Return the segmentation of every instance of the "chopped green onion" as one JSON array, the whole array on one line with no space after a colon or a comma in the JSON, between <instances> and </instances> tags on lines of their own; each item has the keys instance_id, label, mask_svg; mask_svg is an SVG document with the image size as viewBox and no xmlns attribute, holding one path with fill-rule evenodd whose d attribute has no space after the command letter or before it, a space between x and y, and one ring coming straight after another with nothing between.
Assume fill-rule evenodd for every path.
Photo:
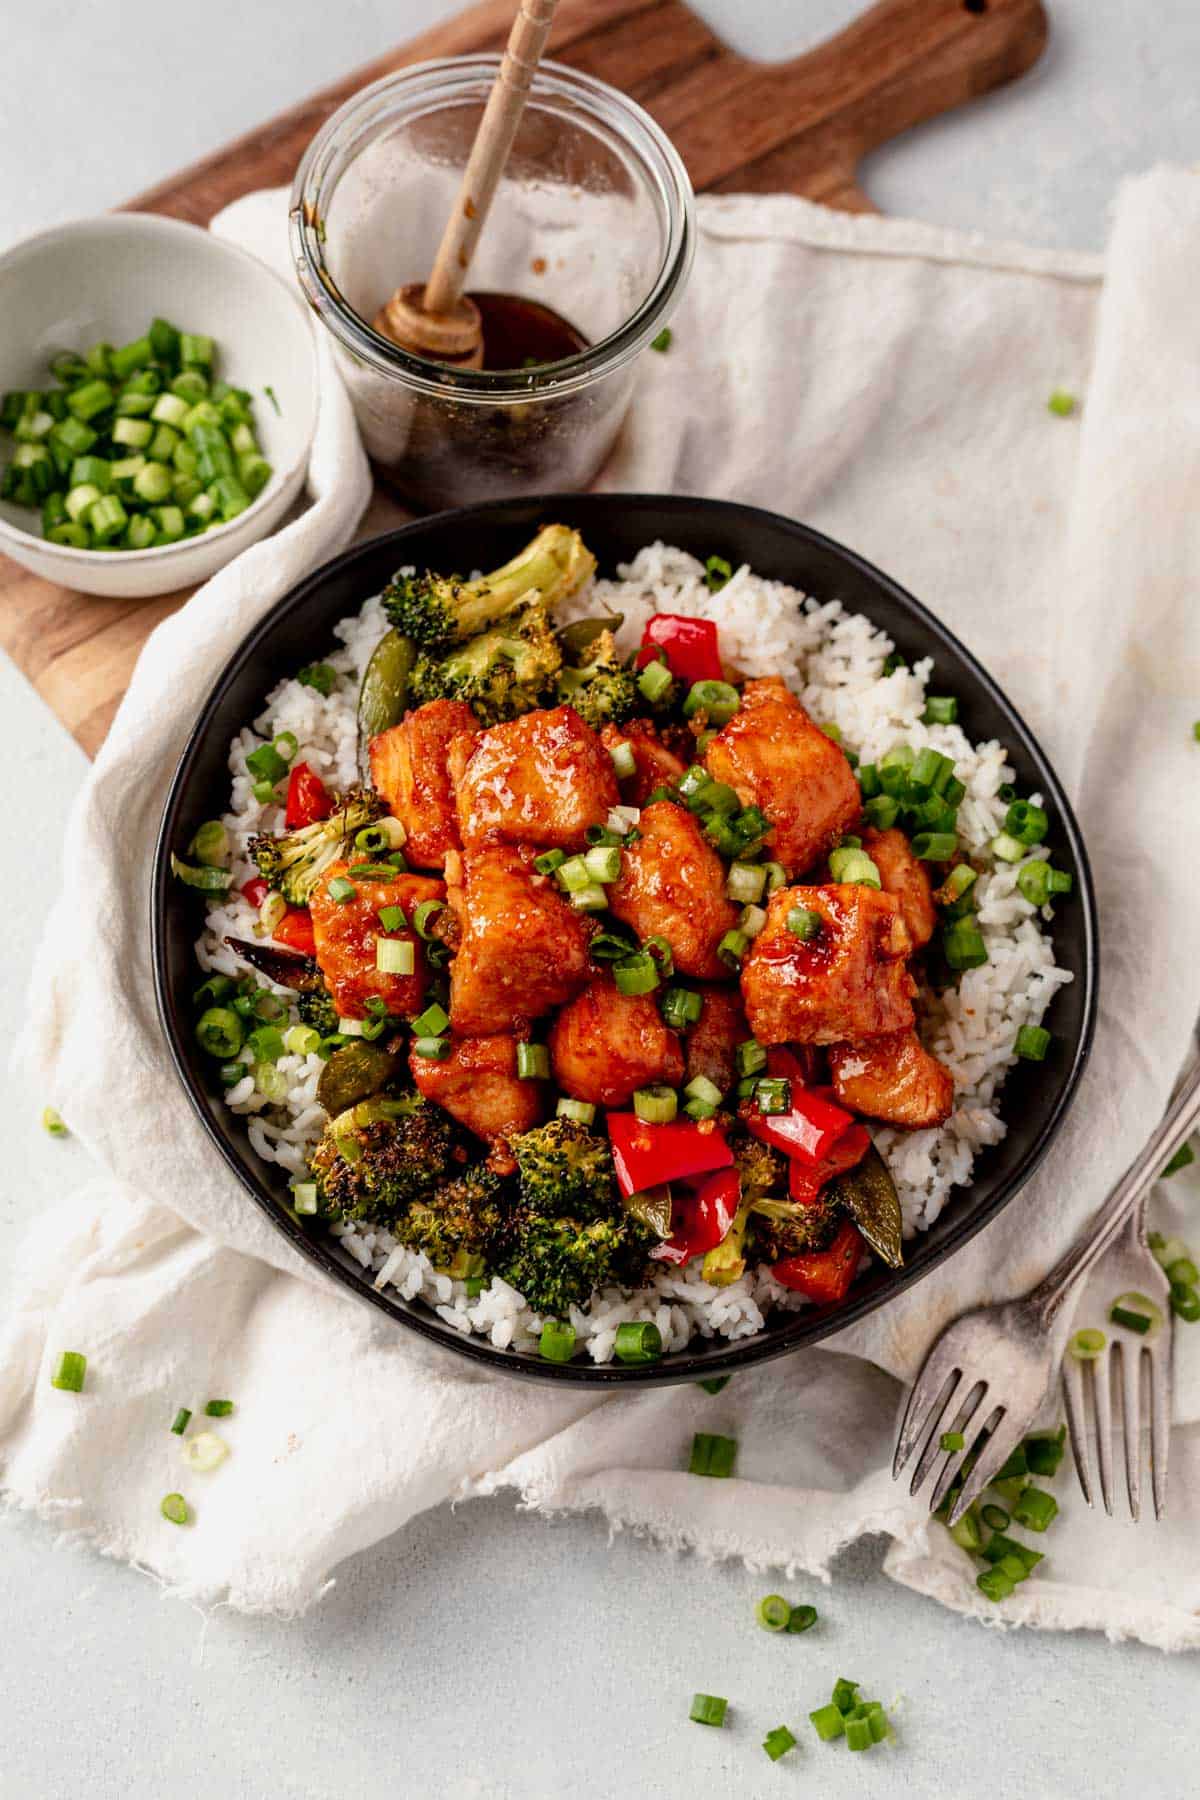
<instances>
[{"instance_id":1,"label":"chopped green onion","mask_svg":"<svg viewBox=\"0 0 1200 1800\"><path fill-rule=\"evenodd\" d=\"M65 1137L70 1134L60 1114L55 1108L48 1106L43 1109L41 1120L43 1128L49 1135L57 1137Z\"/></svg>"},{"instance_id":2,"label":"chopped green onion","mask_svg":"<svg viewBox=\"0 0 1200 1800\"><path fill-rule=\"evenodd\" d=\"M669 327L665 327L651 340L650 349L663 354L669 350L673 337L673 333Z\"/></svg>"},{"instance_id":3,"label":"chopped green onion","mask_svg":"<svg viewBox=\"0 0 1200 1800\"><path fill-rule=\"evenodd\" d=\"M657 1361L661 1356L663 1348L661 1334L656 1324L650 1321L627 1321L617 1327L614 1348L616 1359L630 1366L644 1365Z\"/></svg>"},{"instance_id":4,"label":"chopped green onion","mask_svg":"<svg viewBox=\"0 0 1200 1800\"><path fill-rule=\"evenodd\" d=\"M713 1395L718 1393L731 1381L731 1376L725 1375L699 1381L697 1385L707 1393Z\"/></svg>"},{"instance_id":5,"label":"chopped green onion","mask_svg":"<svg viewBox=\"0 0 1200 1800\"><path fill-rule=\"evenodd\" d=\"M947 962L953 970L965 970L986 964L988 960L988 953L981 931L971 918L955 919L943 928L942 939L943 949Z\"/></svg>"},{"instance_id":6,"label":"chopped green onion","mask_svg":"<svg viewBox=\"0 0 1200 1800\"><path fill-rule=\"evenodd\" d=\"M975 1514L974 1508L970 1508L955 1524L949 1527L949 1533L954 1542L970 1553L979 1553L983 1542L979 1521Z\"/></svg>"},{"instance_id":7,"label":"chopped green onion","mask_svg":"<svg viewBox=\"0 0 1200 1800\"><path fill-rule=\"evenodd\" d=\"M724 1724L728 1703L727 1698L697 1693L693 1697L689 1716L690 1720L707 1726L721 1728Z\"/></svg>"},{"instance_id":8,"label":"chopped green onion","mask_svg":"<svg viewBox=\"0 0 1200 1800\"><path fill-rule=\"evenodd\" d=\"M1131 1291L1118 1296L1110 1308L1109 1320L1144 1337L1162 1324L1162 1312L1153 1300L1143 1294Z\"/></svg>"},{"instance_id":9,"label":"chopped green onion","mask_svg":"<svg viewBox=\"0 0 1200 1800\"><path fill-rule=\"evenodd\" d=\"M569 1118L584 1125L590 1125L595 1121L596 1109L595 1104L567 1097L562 1097L557 1101L556 1116Z\"/></svg>"},{"instance_id":10,"label":"chopped green onion","mask_svg":"<svg viewBox=\"0 0 1200 1800\"><path fill-rule=\"evenodd\" d=\"M451 1054L452 1046L449 1038L441 1036L419 1036L412 1041L412 1053L423 1060L445 1060Z\"/></svg>"},{"instance_id":11,"label":"chopped green onion","mask_svg":"<svg viewBox=\"0 0 1200 1800\"><path fill-rule=\"evenodd\" d=\"M72 1351L62 1352L54 1373L51 1377L51 1385L57 1389L77 1393L83 1390L88 1359L80 1353Z\"/></svg>"},{"instance_id":12,"label":"chopped green onion","mask_svg":"<svg viewBox=\"0 0 1200 1800\"><path fill-rule=\"evenodd\" d=\"M582 860L590 881L600 884L611 884L619 879L621 872L621 851L613 846L598 846L587 851Z\"/></svg>"},{"instance_id":13,"label":"chopped green onion","mask_svg":"<svg viewBox=\"0 0 1200 1800\"><path fill-rule=\"evenodd\" d=\"M740 709L740 697L736 688L724 681L704 680L691 685L681 710L684 717L690 719L702 711L713 726L722 728Z\"/></svg>"},{"instance_id":14,"label":"chopped green onion","mask_svg":"<svg viewBox=\"0 0 1200 1800\"><path fill-rule=\"evenodd\" d=\"M320 1033L308 1026L296 1025L288 1029L284 1034L284 1047L288 1054L305 1056L316 1053L320 1044Z\"/></svg>"},{"instance_id":15,"label":"chopped green onion","mask_svg":"<svg viewBox=\"0 0 1200 1800\"><path fill-rule=\"evenodd\" d=\"M560 869L567 861L566 853L560 848L554 848L536 857L533 863L533 867L536 872L546 875L554 873Z\"/></svg>"},{"instance_id":16,"label":"chopped green onion","mask_svg":"<svg viewBox=\"0 0 1200 1800\"><path fill-rule=\"evenodd\" d=\"M171 1433L182 1437L192 1416L190 1409L180 1408L176 1413L170 1427Z\"/></svg>"},{"instance_id":17,"label":"chopped green onion","mask_svg":"<svg viewBox=\"0 0 1200 1800\"><path fill-rule=\"evenodd\" d=\"M1189 1142L1185 1142L1175 1153L1161 1172L1160 1178L1168 1178L1193 1163L1196 1159L1196 1154Z\"/></svg>"},{"instance_id":18,"label":"chopped green onion","mask_svg":"<svg viewBox=\"0 0 1200 1800\"><path fill-rule=\"evenodd\" d=\"M257 747L246 756L246 768L251 775L277 784L288 773L288 765L271 744L264 744Z\"/></svg>"},{"instance_id":19,"label":"chopped green onion","mask_svg":"<svg viewBox=\"0 0 1200 1800\"><path fill-rule=\"evenodd\" d=\"M809 1604L801 1604L792 1608L787 1627L787 1633L794 1635L802 1634L811 1628L817 1622L818 1616L817 1609Z\"/></svg>"},{"instance_id":20,"label":"chopped green onion","mask_svg":"<svg viewBox=\"0 0 1200 1800\"><path fill-rule=\"evenodd\" d=\"M693 1439L688 1472L694 1475L717 1478L727 1478L731 1476L738 1447L735 1439L709 1433L696 1433Z\"/></svg>"},{"instance_id":21,"label":"chopped green onion","mask_svg":"<svg viewBox=\"0 0 1200 1800\"><path fill-rule=\"evenodd\" d=\"M791 1107L791 1084L788 1079L779 1077L768 1077L757 1081L755 1087L755 1101L760 1112L769 1116L788 1112Z\"/></svg>"},{"instance_id":22,"label":"chopped green onion","mask_svg":"<svg viewBox=\"0 0 1200 1800\"><path fill-rule=\"evenodd\" d=\"M213 1007L201 1014L195 1029L195 1036L202 1049L208 1054L226 1061L234 1057L241 1048L245 1039L241 1018L231 1008Z\"/></svg>"},{"instance_id":23,"label":"chopped green onion","mask_svg":"<svg viewBox=\"0 0 1200 1800\"><path fill-rule=\"evenodd\" d=\"M520 1042L517 1047L517 1073L519 1078L544 1080L550 1077L550 1061L547 1047L541 1043Z\"/></svg>"},{"instance_id":24,"label":"chopped green onion","mask_svg":"<svg viewBox=\"0 0 1200 1800\"><path fill-rule=\"evenodd\" d=\"M738 928L745 937L751 941L760 934L767 922L767 915L765 909L750 903L744 907L740 916Z\"/></svg>"},{"instance_id":25,"label":"chopped green onion","mask_svg":"<svg viewBox=\"0 0 1200 1800\"><path fill-rule=\"evenodd\" d=\"M674 1089L661 1083L636 1090L631 1098L635 1115L646 1123L665 1124L675 1118L678 1106L678 1097Z\"/></svg>"},{"instance_id":26,"label":"chopped green onion","mask_svg":"<svg viewBox=\"0 0 1200 1800\"><path fill-rule=\"evenodd\" d=\"M673 682L669 669L663 662L656 660L647 664L639 674L637 684L642 697L652 704L662 699Z\"/></svg>"},{"instance_id":27,"label":"chopped green onion","mask_svg":"<svg viewBox=\"0 0 1200 1800\"><path fill-rule=\"evenodd\" d=\"M784 1725L769 1731L763 1743L763 1749L773 1762L778 1761L781 1757L794 1748L797 1740L791 1731Z\"/></svg>"},{"instance_id":28,"label":"chopped green onion","mask_svg":"<svg viewBox=\"0 0 1200 1800\"><path fill-rule=\"evenodd\" d=\"M831 1702L809 1713L809 1719L822 1742L831 1742L842 1736L845 1730L845 1720L842 1712L837 1705Z\"/></svg>"},{"instance_id":29,"label":"chopped green onion","mask_svg":"<svg viewBox=\"0 0 1200 1800\"><path fill-rule=\"evenodd\" d=\"M675 1029L682 1030L699 1022L703 1009L703 997L695 991L679 987L672 987L667 990L662 999L661 1009L664 1022Z\"/></svg>"},{"instance_id":30,"label":"chopped green onion","mask_svg":"<svg viewBox=\"0 0 1200 1800\"><path fill-rule=\"evenodd\" d=\"M570 892L568 896L571 905L578 910L589 912L598 912L606 909L608 902L605 887L599 883L589 882L585 887Z\"/></svg>"},{"instance_id":31,"label":"chopped green onion","mask_svg":"<svg viewBox=\"0 0 1200 1800\"><path fill-rule=\"evenodd\" d=\"M449 1016L438 1002L434 1002L412 1021L412 1028L415 1034L420 1036L443 1035L450 1025Z\"/></svg>"},{"instance_id":32,"label":"chopped green onion","mask_svg":"<svg viewBox=\"0 0 1200 1800\"><path fill-rule=\"evenodd\" d=\"M1066 390L1054 389L1047 400L1047 408L1049 412L1058 417L1068 417L1074 412L1076 405L1076 397Z\"/></svg>"},{"instance_id":33,"label":"chopped green onion","mask_svg":"<svg viewBox=\"0 0 1200 1800\"><path fill-rule=\"evenodd\" d=\"M336 876L329 881L328 886L329 897L338 904L346 904L356 899L358 891L354 884L343 876Z\"/></svg>"},{"instance_id":34,"label":"chopped green onion","mask_svg":"<svg viewBox=\"0 0 1200 1800\"><path fill-rule=\"evenodd\" d=\"M402 907L390 905L380 909L378 915L381 926L388 931L403 930L407 928L407 920Z\"/></svg>"},{"instance_id":35,"label":"chopped green onion","mask_svg":"<svg viewBox=\"0 0 1200 1800\"><path fill-rule=\"evenodd\" d=\"M1020 840L1006 832L1001 832L990 841L989 847L994 857L1002 861L1013 863L1020 862L1026 852L1025 847Z\"/></svg>"},{"instance_id":36,"label":"chopped green onion","mask_svg":"<svg viewBox=\"0 0 1200 1800\"><path fill-rule=\"evenodd\" d=\"M1052 1034L1041 1027L1026 1025L1019 1030L1014 1045L1015 1053L1019 1058L1039 1062L1044 1061L1048 1049L1052 1041Z\"/></svg>"},{"instance_id":37,"label":"chopped green onion","mask_svg":"<svg viewBox=\"0 0 1200 1800\"><path fill-rule=\"evenodd\" d=\"M882 887L878 869L873 861L861 848L839 847L830 853L829 860L830 873L834 882L852 885L863 885L877 890Z\"/></svg>"},{"instance_id":38,"label":"chopped green onion","mask_svg":"<svg viewBox=\"0 0 1200 1800\"><path fill-rule=\"evenodd\" d=\"M996 1565L978 1574L975 1585L987 1598L997 1603L1011 1596L1015 1588L1015 1584L1007 1573Z\"/></svg>"},{"instance_id":39,"label":"chopped green onion","mask_svg":"<svg viewBox=\"0 0 1200 1800\"><path fill-rule=\"evenodd\" d=\"M726 881L726 895L737 904L749 904L758 902L762 897L767 878L767 870L759 865L735 861L729 868Z\"/></svg>"},{"instance_id":40,"label":"chopped green onion","mask_svg":"<svg viewBox=\"0 0 1200 1800\"><path fill-rule=\"evenodd\" d=\"M1170 1300L1173 1313L1186 1322L1194 1322L1200 1319L1200 1291L1195 1284L1173 1283L1171 1287Z\"/></svg>"},{"instance_id":41,"label":"chopped green onion","mask_svg":"<svg viewBox=\"0 0 1200 1800\"><path fill-rule=\"evenodd\" d=\"M269 1059L254 1064L253 1075L256 1090L268 1100L274 1103L282 1102L286 1097L288 1089L287 1078L274 1065Z\"/></svg>"},{"instance_id":42,"label":"chopped green onion","mask_svg":"<svg viewBox=\"0 0 1200 1800\"><path fill-rule=\"evenodd\" d=\"M315 1216L319 1208L319 1201L317 1185L311 1182L294 1182L291 1187L293 1208L299 1216Z\"/></svg>"},{"instance_id":43,"label":"chopped green onion","mask_svg":"<svg viewBox=\"0 0 1200 1800\"><path fill-rule=\"evenodd\" d=\"M684 1088L684 1093L690 1100L703 1102L715 1110L720 1104L723 1097L721 1089L709 1079L701 1074L693 1078Z\"/></svg>"},{"instance_id":44,"label":"chopped green onion","mask_svg":"<svg viewBox=\"0 0 1200 1800\"><path fill-rule=\"evenodd\" d=\"M622 740L619 744L609 744L608 753L612 758L613 767L616 771L618 781L627 781L631 775L637 775L637 760L633 753L633 745Z\"/></svg>"},{"instance_id":45,"label":"chopped green onion","mask_svg":"<svg viewBox=\"0 0 1200 1800\"><path fill-rule=\"evenodd\" d=\"M314 663L307 665L298 672L296 679L300 684L314 688L326 698L330 695L337 680L337 672L328 663Z\"/></svg>"},{"instance_id":46,"label":"chopped green onion","mask_svg":"<svg viewBox=\"0 0 1200 1800\"><path fill-rule=\"evenodd\" d=\"M756 1605L755 1614L757 1621L764 1629L774 1632L784 1632L790 1619L792 1610L789 1601L777 1594L771 1594L760 1599Z\"/></svg>"},{"instance_id":47,"label":"chopped green onion","mask_svg":"<svg viewBox=\"0 0 1200 1800\"><path fill-rule=\"evenodd\" d=\"M1052 1478L1057 1472L1065 1451L1065 1425L1054 1432L1038 1432L1028 1435L1024 1441L1027 1462L1030 1473Z\"/></svg>"},{"instance_id":48,"label":"chopped green onion","mask_svg":"<svg viewBox=\"0 0 1200 1800\"><path fill-rule=\"evenodd\" d=\"M415 947L411 940L381 937L376 939L376 967L381 972L401 976L411 976L415 969Z\"/></svg>"},{"instance_id":49,"label":"chopped green onion","mask_svg":"<svg viewBox=\"0 0 1200 1800\"><path fill-rule=\"evenodd\" d=\"M706 583L711 593L719 592L731 578L733 573L732 566L728 560L713 554L706 561Z\"/></svg>"},{"instance_id":50,"label":"chopped green onion","mask_svg":"<svg viewBox=\"0 0 1200 1800\"><path fill-rule=\"evenodd\" d=\"M234 1402L226 1399L210 1399L206 1404L204 1410L206 1415L212 1417L223 1417L231 1415L234 1410Z\"/></svg>"},{"instance_id":51,"label":"chopped green onion","mask_svg":"<svg viewBox=\"0 0 1200 1800\"><path fill-rule=\"evenodd\" d=\"M561 863L557 870L557 877L561 886L568 892L582 891L594 881L584 857L577 854Z\"/></svg>"},{"instance_id":52,"label":"chopped green onion","mask_svg":"<svg viewBox=\"0 0 1200 1800\"><path fill-rule=\"evenodd\" d=\"M845 1736L848 1750L856 1753L870 1749L875 1740L872 1730L870 1720L864 1717L858 1717L851 1715L845 1719Z\"/></svg>"},{"instance_id":53,"label":"chopped green onion","mask_svg":"<svg viewBox=\"0 0 1200 1800\"><path fill-rule=\"evenodd\" d=\"M981 1517L984 1524L992 1531L1004 1531L1010 1523L1010 1515L1001 1507L992 1502L983 1506L981 1510Z\"/></svg>"},{"instance_id":54,"label":"chopped green onion","mask_svg":"<svg viewBox=\"0 0 1200 1800\"><path fill-rule=\"evenodd\" d=\"M653 956L647 950L640 950L613 963L613 978L619 992L627 996L635 996L652 992L659 984L659 968Z\"/></svg>"},{"instance_id":55,"label":"chopped green onion","mask_svg":"<svg viewBox=\"0 0 1200 1800\"><path fill-rule=\"evenodd\" d=\"M818 936L822 929L823 923L822 915L814 910L802 907L794 907L789 910L786 919L787 929L802 941L810 941Z\"/></svg>"},{"instance_id":56,"label":"chopped green onion","mask_svg":"<svg viewBox=\"0 0 1200 1800\"><path fill-rule=\"evenodd\" d=\"M1044 841L1049 825L1048 816L1044 809L1030 802L1018 800L1010 804L1005 817L1004 829L1025 846L1031 846Z\"/></svg>"},{"instance_id":57,"label":"chopped green onion","mask_svg":"<svg viewBox=\"0 0 1200 1800\"><path fill-rule=\"evenodd\" d=\"M948 861L958 850L958 839L955 833L927 832L916 835L911 841L911 847L914 855L920 860L939 862Z\"/></svg>"},{"instance_id":58,"label":"chopped green onion","mask_svg":"<svg viewBox=\"0 0 1200 1800\"><path fill-rule=\"evenodd\" d=\"M229 1454L228 1445L213 1431L203 1431L181 1443L181 1457L188 1467L198 1472L207 1473L215 1469Z\"/></svg>"},{"instance_id":59,"label":"chopped green onion","mask_svg":"<svg viewBox=\"0 0 1200 1800\"><path fill-rule=\"evenodd\" d=\"M385 863L360 862L349 865L348 872L352 878L366 880L393 880L396 873L394 865L389 862Z\"/></svg>"},{"instance_id":60,"label":"chopped green onion","mask_svg":"<svg viewBox=\"0 0 1200 1800\"><path fill-rule=\"evenodd\" d=\"M539 1341L539 1351L543 1359L557 1363L566 1363L570 1361L574 1353L576 1342L576 1332L574 1327L569 1324L562 1324L555 1320L549 1320L544 1324Z\"/></svg>"},{"instance_id":61,"label":"chopped green onion","mask_svg":"<svg viewBox=\"0 0 1200 1800\"><path fill-rule=\"evenodd\" d=\"M169 1493L160 1502L160 1512L165 1519L179 1526L186 1525L191 1517L187 1502L180 1493Z\"/></svg>"},{"instance_id":62,"label":"chopped green onion","mask_svg":"<svg viewBox=\"0 0 1200 1800\"><path fill-rule=\"evenodd\" d=\"M1058 1503L1050 1493L1031 1485L1023 1490L1013 1509L1013 1522L1040 1533L1045 1531L1058 1513Z\"/></svg>"},{"instance_id":63,"label":"chopped green onion","mask_svg":"<svg viewBox=\"0 0 1200 1800\"><path fill-rule=\"evenodd\" d=\"M250 1033L245 1042L246 1049L255 1062L266 1062L275 1063L284 1052L284 1044L282 1032L274 1024L264 1024Z\"/></svg>"},{"instance_id":64,"label":"chopped green onion","mask_svg":"<svg viewBox=\"0 0 1200 1800\"><path fill-rule=\"evenodd\" d=\"M253 783L252 791L255 799L261 804L268 804L275 803L277 799L275 784L267 780L258 780Z\"/></svg>"},{"instance_id":65,"label":"chopped green onion","mask_svg":"<svg viewBox=\"0 0 1200 1800\"><path fill-rule=\"evenodd\" d=\"M741 959L749 947L750 939L739 929L731 929L723 935L717 946L717 954L721 961L731 968L736 969L740 966Z\"/></svg>"},{"instance_id":66,"label":"chopped green onion","mask_svg":"<svg viewBox=\"0 0 1200 1800\"><path fill-rule=\"evenodd\" d=\"M926 700L922 721L927 724L939 724L946 725L956 723L958 714L958 702L954 696L929 696Z\"/></svg>"},{"instance_id":67,"label":"chopped green onion","mask_svg":"<svg viewBox=\"0 0 1200 1800\"><path fill-rule=\"evenodd\" d=\"M963 1433L956 1431L946 1431L941 1434L940 1445L941 1450L947 1453L953 1453L965 1449L965 1439Z\"/></svg>"}]
</instances>

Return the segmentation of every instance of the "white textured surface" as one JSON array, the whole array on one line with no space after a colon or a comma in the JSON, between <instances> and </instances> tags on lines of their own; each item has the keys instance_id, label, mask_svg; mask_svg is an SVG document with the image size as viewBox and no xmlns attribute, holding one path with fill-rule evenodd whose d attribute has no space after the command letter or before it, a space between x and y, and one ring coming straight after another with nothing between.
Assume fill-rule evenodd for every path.
<instances>
[{"instance_id":1,"label":"white textured surface","mask_svg":"<svg viewBox=\"0 0 1200 1800\"><path fill-rule=\"evenodd\" d=\"M126 1571L53 1549L47 1530L18 1519L0 1525L0 1724L6 1796L127 1794L342 1795L686 1795L720 1781L754 1795L815 1778L830 1795L897 1783L920 1795L982 1793L1014 1780L1046 1800L1081 1792L1180 1795L1191 1786L1190 1706L1195 1665L1092 1639L989 1634L877 1578L871 1552L855 1553L811 1637L781 1643L756 1630L749 1615L762 1579L662 1557L578 1521L555 1528L514 1517L505 1499L426 1516L372 1559L347 1566L326 1605L297 1626L216 1617L202 1623ZM119 199L449 9L431 4L343 5L331 55L324 8L296 0L281 39L279 13L213 0L202 40L141 0L124 0L120 20L54 5L28 17L9 48L0 158L11 177L0 200L0 240ZM1017 88L882 155L868 176L872 192L887 209L1047 242L1097 244L1114 176L1166 156L1189 157L1200 19L1178 0L1140 18L1117 0L1067 0L1052 9L1062 28L1047 64ZM84 761L9 668L0 669L0 752L9 804L3 998L15 1017L45 897L57 889L60 828ZM784 1720L796 1725L839 1673L864 1680L884 1699L907 1695L894 1774L879 1752L870 1772L812 1741L774 1770L758 1747L765 1729ZM13 1221L84 1174L79 1147L46 1140L36 1126L40 1097L13 1080L2 1095L8 1177L0 1197L0 1255L11 1242ZM720 1736L685 1722L692 1689L727 1693L737 1708L733 1728ZM787 52L771 0L736 9L742 44ZM804 23L813 36L849 13L847 5L811 0ZM1121 1696L1106 1727L1096 1696ZM733 15L731 0L708 0L703 11ZM86 107L88 154L80 155L79 111Z\"/></svg>"}]
</instances>

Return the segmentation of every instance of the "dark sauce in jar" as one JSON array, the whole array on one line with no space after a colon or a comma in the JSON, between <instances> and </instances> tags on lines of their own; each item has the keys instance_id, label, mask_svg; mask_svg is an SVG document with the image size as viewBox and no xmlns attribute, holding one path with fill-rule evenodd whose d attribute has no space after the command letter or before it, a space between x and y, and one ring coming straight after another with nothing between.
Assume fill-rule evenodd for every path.
<instances>
[{"instance_id":1,"label":"dark sauce in jar","mask_svg":"<svg viewBox=\"0 0 1200 1800\"><path fill-rule=\"evenodd\" d=\"M629 400L633 377L631 364L572 392L557 392L553 379L542 383L538 370L588 348L588 339L567 319L540 301L509 293L475 292L470 295L483 317L484 372L507 372L515 389L527 378L529 389L501 402L469 394L453 365L444 365L444 388L438 396L395 388L380 396L376 425L358 408L366 442L380 480L413 510L430 511L533 491L577 491L587 486L609 453Z\"/></svg>"},{"instance_id":2,"label":"dark sauce in jar","mask_svg":"<svg viewBox=\"0 0 1200 1800\"><path fill-rule=\"evenodd\" d=\"M588 348L588 341L572 324L551 308L537 301L517 295L491 292L478 292L468 295L480 311L483 327L484 369L491 371L513 371L561 360Z\"/></svg>"}]
</instances>

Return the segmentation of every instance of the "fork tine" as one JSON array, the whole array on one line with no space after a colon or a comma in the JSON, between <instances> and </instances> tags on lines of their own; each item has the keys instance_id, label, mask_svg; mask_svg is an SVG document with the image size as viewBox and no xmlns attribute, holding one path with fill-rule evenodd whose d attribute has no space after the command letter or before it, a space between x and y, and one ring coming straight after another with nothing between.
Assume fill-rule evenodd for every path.
<instances>
[{"instance_id":1,"label":"fork tine","mask_svg":"<svg viewBox=\"0 0 1200 1800\"><path fill-rule=\"evenodd\" d=\"M930 1427L910 1483L910 1494L915 1495L930 1471L939 1454L943 1454L940 1442L943 1424L947 1416L945 1405L931 1409ZM963 1431L962 1421L974 1413L984 1390L982 1383L975 1383L951 1425L945 1425L946 1430ZM947 1406L962 1390L956 1381L954 1388L947 1397ZM958 1453L950 1452L951 1461Z\"/></svg>"},{"instance_id":2,"label":"fork tine","mask_svg":"<svg viewBox=\"0 0 1200 1800\"><path fill-rule=\"evenodd\" d=\"M1142 1346L1122 1343L1120 1347L1122 1386L1123 1433L1126 1469L1126 1481L1130 1513L1135 1522L1140 1521L1141 1503L1141 1414Z\"/></svg>"},{"instance_id":3,"label":"fork tine","mask_svg":"<svg viewBox=\"0 0 1200 1800\"><path fill-rule=\"evenodd\" d=\"M1064 1363L1062 1384L1068 1427L1077 1477L1085 1500L1089 1506L1093 1506L1093 1498L1087 1432L1087 1413L1084 1380L1084 1364L1069 1354Z\"/></svg>"},{"instance_id":4,"label":"fork tine","mask_svg":"<svg viewBox=\"0 0 1200 1800\"><path fill-rule=\"evenodd\" d=\"M1170 1349L1164 1350L1160 1341L1148 1347L1150 1375L1151 1449L1151 1472L1153 1501L1156 1518L1161 1518L1165 1510L1167 1469L1170 1433L1169 1409L1170 1397Z\"/></svg>"},{"instance_id":5,"label":"fork tine","mask_svg":"<svg viewBox=\"0 0 1200 1800\"><path fill-rule=\"evenodd\" d=\"M1094 1386L1097 1454L1101 1495L1106 1513L1111 1516L1113 1511L1112 1494L1112 1447L1113 1443L1111 1350L1107 1350L1092 1363Z\"/></svg>"},{"instance_id":6,"label":"fork tine","mask_svg":"<svg viewBox=\"0 0 1200 1800\"><path fill-rule=\"evenodd\" d=\"M1020 1441L1028 1420L1022 1415L1010 1416L1004 1407L997 1407L987 1422L988 1438L950 1512L948 1524L955 1524L991 1483Z\"/></svg>"},{"instance_id":7,"label":"fork tine","mask_svg":"<svg viewBox=\"0 0 1200 1800\"><path fill-rule=\"evenodd\" d=\"M932 1355L918 1375L911 1392L898 1438L893 1464L893 1479L897 1479L917 1446L926 1435L926 1428L931 1420L935 1425L942 1416L961 1378L961 1372L956 1368L951 1368L942 1384L939 1396L927 1412L925 1409L930 1383L936 1372Z\"/></svg>"}]
</instances>

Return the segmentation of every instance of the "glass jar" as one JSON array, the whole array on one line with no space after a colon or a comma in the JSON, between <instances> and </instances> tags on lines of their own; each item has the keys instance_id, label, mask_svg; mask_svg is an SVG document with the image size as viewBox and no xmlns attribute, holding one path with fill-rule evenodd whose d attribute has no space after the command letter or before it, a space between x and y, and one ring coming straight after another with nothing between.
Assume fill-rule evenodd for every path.
<instances>
[{"instance_id":1,"label":"glass jar","mask_svg":"<svg viewBox=\"0 0 1200 1800\"><path fill-rule=\"evenodd\" d=\"M397 286L427 278L500 59L478 56L424 63L383 78L354 96L322 126L307 149L292 186L290 222L292 256L305 297L331 336L367 448L381 479L412 507L428 511L489 498L586 487L610 451L633 393L637 359L660 330L683 291L692 260L695 231L691 188L685 169L668 139L641 108L601 81L552 63L541 65L473 262L467 291L516 295L554 310L573 326L586 346L557 360L519 369L475 371L438 364L396 346L370 324Z\"/></svg>"}]
</instances>

